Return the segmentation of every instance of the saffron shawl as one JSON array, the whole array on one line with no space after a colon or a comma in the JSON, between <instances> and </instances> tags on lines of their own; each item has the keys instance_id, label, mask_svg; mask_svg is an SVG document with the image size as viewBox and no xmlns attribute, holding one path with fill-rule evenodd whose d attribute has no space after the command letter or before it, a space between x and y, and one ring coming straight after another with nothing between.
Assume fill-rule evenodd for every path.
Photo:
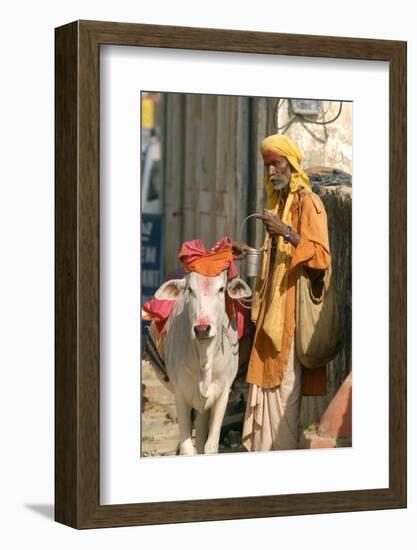
<instances>
[{"instance_id":1,"label":"saffron shawl","mask_svg":"<svg viewBox=\"0 0 417 550\"><path fill-rule=\"evenodd\" d=\"M285 313L285 307L288 285L288 279L291 260L292 245L284 241L283 237L279 237L277 241L277 247L274 264L271 271L270 290L266 295L265 313L263 327L264 332L268 335L276 351L280 352L282 347ZM266 164L270 163L278 156L285 156L292 168L292 172L289 187L289 192L283 209L282 220L286 225L292 226L292 209L295 195L301 188L311 192L311 185L307 176L300 166L301 158L301 153L297 146L285 135L272 135L263 140L260 148ZM255 306L252 310L252 320L256 323L259 313L259 292L268 274L266 273L268 244L271 237L267 233L264 242L264 249L262 275L258 282L254 300ZM268 176L268 172L266 169L264 179L264 185L267 199L266 206L274 215L278 213L280 194L274 190Z\"/></svg>"}]
</instances>

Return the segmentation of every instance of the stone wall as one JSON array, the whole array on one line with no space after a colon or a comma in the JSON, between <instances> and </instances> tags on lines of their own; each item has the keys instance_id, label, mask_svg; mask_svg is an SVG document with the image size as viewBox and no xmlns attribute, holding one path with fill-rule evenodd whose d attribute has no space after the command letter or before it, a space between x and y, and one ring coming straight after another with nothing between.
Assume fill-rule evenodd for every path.
<instances>
[{"instance_id":1,"label":"stone wall","mask_svg":"<svg viewBox=\"0 0 417 550\"><path fill-rule=\"evenodd\" d=\"M352 102L344 101L323 101L323 113L319 115L306 117L297 116L292 113L289 100L281 99L270 116L274 123L276 132L286 135L296 142L303 154L303 167L322 166L334 167L352 174Z\"/></svg>"}]
</instances>

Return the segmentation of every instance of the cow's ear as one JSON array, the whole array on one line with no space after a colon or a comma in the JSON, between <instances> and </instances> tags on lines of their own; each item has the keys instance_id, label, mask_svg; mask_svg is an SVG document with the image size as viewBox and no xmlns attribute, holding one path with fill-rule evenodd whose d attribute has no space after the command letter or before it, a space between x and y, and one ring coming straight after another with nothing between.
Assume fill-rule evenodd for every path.
<instances>
[{"instance_id":1,"label":"cow's ear","mask_svg":"<svg viewBox=\"0 0 417 550\"><path fill-rule=\"evenodd\" d=\"M186 284L185 279L174 279L170 280L161 285L161 286L155 293L155 298L162 300L176 300L183 294Z\"/></svg>"},{"instance_id":2,"label":"cow's ear","mask_svg":"<svg viewBox=\"0 0 417 550\"><path fill-rule=\"evenodd\" d=\"M232 299L246 298L250 297L252 293L250 288L245 281L237 277L228 282L227 286L227 290L229 295Z\"/></svg>"}]
</instances>

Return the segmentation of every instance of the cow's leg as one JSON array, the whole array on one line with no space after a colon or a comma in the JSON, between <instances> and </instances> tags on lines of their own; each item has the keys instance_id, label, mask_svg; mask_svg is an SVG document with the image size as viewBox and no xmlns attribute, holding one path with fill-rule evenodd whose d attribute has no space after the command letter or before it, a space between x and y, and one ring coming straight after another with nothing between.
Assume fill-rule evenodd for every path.
<instances>
[{"instance_id":1,"label":"cow's leg","mask_svg":"<svg viewBox=\"0 0 417 550\"><path fill-rule=\"evenodd\" d=\"M201 454L204 453L204 447L207 440L209 420L210 416L210 410L202 412L198 412L195 424L195 438L197 453Z\"/></svg>"},{"instance_id":2,"label":"cow's leg","mask_svg":"<svg viewBox=\"0 0 417 550\"><path fill-rule=\"evenodd\" d=\"M216 401L211 409L209 427L209 432L207 441L204 448L204 453L217 453L218 449L221 427L224 417L228 401L229 393L229 389L226 389L221 395L217 401Z\"/></svg>"},{"instance_id":3,"label":"cow's leg","mask_svg":"<svg viewBox=\"0 0 417 550\"><path fill-rule=\"evenodd\" d=\"M180 450L180 455L190 455L195 454L194 446L193 445L191 435L192 428L191 413L191 409L182 396L177 394L176 397L176 404L179 428Z\"/></svg>"}]
</instances>

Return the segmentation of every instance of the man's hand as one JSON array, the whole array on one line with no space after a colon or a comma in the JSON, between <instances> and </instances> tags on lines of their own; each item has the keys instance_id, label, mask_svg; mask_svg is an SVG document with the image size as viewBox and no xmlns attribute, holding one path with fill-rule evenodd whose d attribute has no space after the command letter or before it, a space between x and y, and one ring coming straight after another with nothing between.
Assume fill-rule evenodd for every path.
<instances>
[{"instance_id":1,"label":"man's hand","mask_svg":"<svg viewBox=\"0 0 417 550\"><path fill-rule=\"evenodd\" d=\"M287 231L287 225L276 215L271 214L264 211L264 215L257 215L256 218L262 220L268 233L272 236L275 235L286 235Z\"/></svg>"},{"instance_id":2,"label":"man's hand","mask_svg":"<svg viewBox=\"0 0 417 550\"><path fill-rule=\"evenodd\" d=\"M232 241L232 251L234 258L239 260L244 258L246 254L246 252L250 247L246 244L242 242L238 241Z\"/></svg>"}]
</instances>

